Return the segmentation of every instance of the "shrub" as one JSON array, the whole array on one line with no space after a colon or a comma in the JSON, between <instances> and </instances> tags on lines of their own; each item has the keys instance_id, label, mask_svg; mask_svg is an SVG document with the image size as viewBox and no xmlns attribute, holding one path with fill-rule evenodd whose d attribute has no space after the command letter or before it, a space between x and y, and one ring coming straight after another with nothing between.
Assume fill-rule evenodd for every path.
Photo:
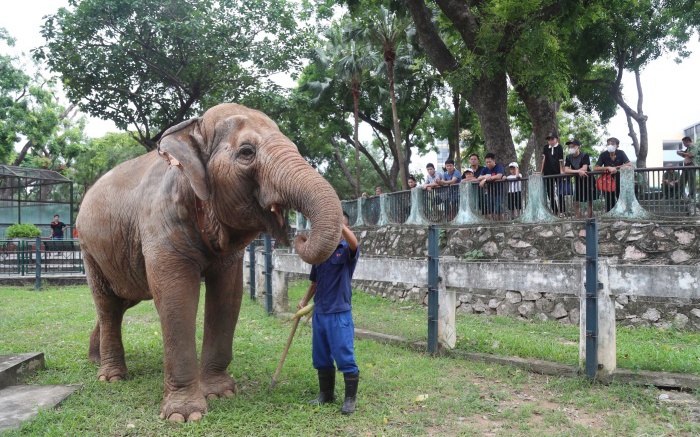
<instances>
[{"instance_id":1,"label":"shrub","mask_svg":"<svg viewBox=\"0 0 700 437\"><path fill-rule=\"evenodd\" d=\"M35 237L40 236L42 232L39 228L32 224L13 224L7 228L6 234L6 238L10 239L15 238L22 238Z\"/></svg>"}]
</instances>

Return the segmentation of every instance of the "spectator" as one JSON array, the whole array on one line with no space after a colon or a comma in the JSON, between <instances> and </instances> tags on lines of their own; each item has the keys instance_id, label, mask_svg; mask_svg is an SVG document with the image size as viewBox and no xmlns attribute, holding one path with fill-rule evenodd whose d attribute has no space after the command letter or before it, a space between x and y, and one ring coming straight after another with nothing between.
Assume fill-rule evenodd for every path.
<instances>
[{"instance_id":1,"label":"spectator","mask_svg":"<svg viewBox=\"0 0 700 437\"><path fill-rule=\"evenodd\" d=\"M381 186L377 186L375 190L375 195L378 196L382 194L382 190Z\"/></svg>"},{"instance_id":2,"label":"spectator","mask_svg":"<svg viewBox=\"0 0 700 437\"><path fill-rule=\"evenodd\" d=\"M502 220L503 184L495 182L500 180L505 177L505 172L502 164L496 162L495 154L488 152L485 156L485 166L477 179L480 187L484 188L485 197L483 203L486 213L488 219ZM484 186L489 183L488 187Z\"/></svg>"},{"instance_id":3,"label":"spectator","mask_svg":"<svg viewBox=\"0 0 700 437\"><path fill-rule=\"evenodd\" d=\"M666 165L667 169L664 173L662 179L663 194L666 199L677 199L679 196L680 177L677 171L673 169L674 164L670 163Z\"/></svg>"},{"instance_id":4,"label":"spectator","mask_svg":"<svg viewBox=\"0 0 700 437\"><path fill-rule=\"evenodd\" d=\"M522 209L522 182L519 180L522 179L522 175L519 171L519 166L517 162L511 162L509 165L509 170L510 174L506 176L507 181L507 189L508 195L507 202L508 208L513 218L518 217Z\"/></svg>"},{"instance_id":5,"label":"spectator","mask_svg":"<svg viewBox=\"0 0 700 437\"><path fill-rule=\"evenodd\" d=\"M476 179L474 171L471 167L468 167L462 174L462 183L473 181Z\"/></svg>"},{"instance_id":6,"label":"spectator","mask_svg":"<svg viewBox=\"0 0 700 437\"><path fill-rule=\"evenodd\" d=\"M575 214L577 218L582 218L580 207L580 202L587 202L588 206L587 218L593 217L592 202L594 197L595 189L593 182L593 177L589 177L588 173L591 165L590 158L588 154L580 150L581 144L579 140L575 139L566 143L568 147L568 154L565 161L565 174L575 174L574 180L575 188L573 205L574 203Z\"/></svg>"},{"instance_id":7,"label":"spectator","mask_svg":"<svg viewBox=\"0 0 700 437\"><path fill-rule=\"evenodd\" d=\"M632 165L629 160L624 151L618 150L619 146L619 139L612 137L607 140L606 149L599 157L594 168L595 171L602 171L606 173L600 177L603 178L607 174L612 175L615 183L615 189L610 191L602 191L606 201L606 211L610 211L615 205L619 196L620 189L619 172L619 168Z\"/></svg>"},{"instance_id":8,"label":"spectator","mask_svg":"<svg viewBox=\"0 0 700 437\"><path fill-rule=\"evenodd\" d=\"M61 222L59 219L59 215L55 215L53 222L50 223L51 229L50 239L55 240L62 240L64 237L64 231L66 227L65 223Z\"/></svg>"},{"instance_id":9,"label":"spectator","mask_svg":"<svg viewBox=\"0 0 700 437\"><path fill-rule=\"evenodd\" d=\"M557 175L564 173L563 166L564 158L563 149L559 143L559 136L557 132L553 130L546 138L548 145L544 147L542 155L541 172L544 176ZM555 186L555 182L559 182L554 178L549 178L544 180L547 194L549 198L550 208L555 215L564 216L565 212L565 208L563 200L563 196L559 196L559 208L557 208L557 195L558 191Z\"/></svg>"},{"instance_id":10,"label":"spectator","mask_svg":"<svg viewBox=\"0 0 700 437\"><path fill-rule=\"evenodd\" d=\"M456 215L456 208L458 196L459 194L458 187L461 180L461 174L455 167L453 159L447 159L445 162L445 171L442 180L437 183L442 187L446 187L443 193L443 201L445 204L445 212L449 221Z\"/></svg>"},{"instance_id":11,"label":"spectator","mask_svg":"<svg viewBox=\"0 0 700 437\"><path fill-rule=\"evenodd\" d=\"M412 189L416 187L417 186L417 182L414 176L413 175L409 175L408 178L407 182L408 182L409 189Z\"/></svg>"},{"instance_id":12,"label":"spectator","mask_svg":"<svg viewBox=\"0 0 700 437\"><path fill-rule=\"evenodd\" d=\"M480 159L478 154L472 154L469 156L470 166L463 172L462 177L464 180L467 176L467 172L471 169L472 175L479 175L483 168L480 164Z\"/></svg>"},{"instance_id":13,"label":"spectator","mask_svg":"<svg viewBox=\"0 0 700 437\"><path fill-rule=\"evenodd\" d=\"M698 143L694 144L693 143L691 138L686 136L682 139L682 143L685 148L684 150L680 150L676 153L684 158L683 166L694 166L700 164L700 162L696 163L700 146ZM689 169L687 170L683 170L680 176L680 193L685 195L686 187L688 185L688 194L689 198L694 199L696 190L696 182L698 171Z\"/></svg>"},{"instance_id":14,"label":"spectator","mask_svg":"<svg viewBox=\"0 0 700 437\"><path fill-rule=\"evenodd\" d=\"M365 199L369 197L369 196L367 192L363 192L361 196L362 198L366 198Z\"/></svg>"},{"instance_id":15,"label":"spectator","mask_svg":"<svg viewBox=\"0 0 700 437\"><path fill-rule=\"evenodd\" d=\"M434 165L431 163L427 163L426 167L428 174L425 184L421 188L431 191L432 189L440 186L439 181L443 180L442 179L442 173L436 173Z\"/></svg>"}]
</instances>

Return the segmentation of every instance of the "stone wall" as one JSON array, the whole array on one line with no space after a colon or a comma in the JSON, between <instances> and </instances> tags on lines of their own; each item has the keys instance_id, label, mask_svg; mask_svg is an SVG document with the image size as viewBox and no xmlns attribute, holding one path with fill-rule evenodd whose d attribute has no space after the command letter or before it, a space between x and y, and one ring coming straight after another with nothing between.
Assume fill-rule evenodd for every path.
<instances>
[{"instance_id":1,"label":"stone wall","mask_svg":"<svg viewBox=\"0 0 700 437\"><path fill-rule=\"evenodd\" d=\"M469 262L494 262L494 268L499 268L497 261L560 262L585 261L585 223L581 221L568 221L549 224L502 224L441 228L440 245L441 261L450 260ZM599 222L599 257L613 263L640 265L700 265L700 223L695 221L668 223L664 222L632 222L617 220ZM455 287L457 311L471 314L506 315L525 319L556 320L564 324L578 324L580 316L580 301L575 290L563 290L559 293L524 292L499 288L498 284L490 284L488 289L470 286L469 278L465 278L463 287ZM700 330L700 299L694 299L649 297L628 295L623 292L615 296L616 320L622 326L653 326L666 329L673 327L680 329ZM360 240L363 256L397 258L427 258L427 229L402 226L389 226L378 228L359 228L354 230ZM410 284L355 280L355 286L367 292L396 301L410 301L427 303L427 288Z\"/></svg>"}]
</instances>

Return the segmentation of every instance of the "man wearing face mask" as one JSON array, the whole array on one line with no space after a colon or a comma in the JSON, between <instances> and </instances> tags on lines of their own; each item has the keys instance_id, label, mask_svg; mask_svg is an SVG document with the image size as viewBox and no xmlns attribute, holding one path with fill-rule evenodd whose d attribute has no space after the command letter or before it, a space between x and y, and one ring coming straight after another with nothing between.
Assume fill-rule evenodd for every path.
<instances>
[{"instance_id":1,"label":"man wearing face mask","mask_svg":"<svg viewBox=\"0 0 700 437\"><path fill-rule=\"evenodd\" d=\"M582 217L580 210L580 202L587 202L588 206L588 212L587 217L592 219L592 204L594 189L593 178L588 175L591 165L590 158L588 154L580 150L581 144L579 140L575 139L565 143L568 147L568 154L565 161L565 173L577 175L574 177L575 187L573 203L577 219Z\"/></svg>"},{"instance_id":2,"label":"man wearing face mask","mask_svg":"<svg viewBox=\"0 0 700 437\"><path fill-rule=\"evenodd\" d=\"M595 171L602 171L614 176L615 184L615 191L603 191L606 201L606 211L610 211L615 205L620 192L620 187L619 168L632 165L624 151L618 150L619 144L619 139L612 137L607 140L606 149L599 157L594 168Z\"/></svg>"}]
</instances>

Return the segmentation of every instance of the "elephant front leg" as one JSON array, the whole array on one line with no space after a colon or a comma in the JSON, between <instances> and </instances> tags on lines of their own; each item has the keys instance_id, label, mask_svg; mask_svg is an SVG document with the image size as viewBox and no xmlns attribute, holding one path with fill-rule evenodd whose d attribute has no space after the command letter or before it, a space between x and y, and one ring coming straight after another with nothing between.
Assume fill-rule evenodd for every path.
<instances>
[{"instance_id":1,"label":"elephant front leg","mask_svg":"<svg viewBox=\"0 0 700 437\"><path fill-rule=\"evenodd\" d=\"M164 396L161 408L160 418L176 422L200 420L207 411L206 401L199 388L199 378L195 342L196 318L199 296L199 273L184 276L180 275L174 280L159 282L155 286L151 283L156 307L159 314L163 336L164 356Z\"/></svg>"},{"instance_id":2,"label":"elephant front leg","mask_svg":"<svg viewBox=\"0 0 700 437\"><path fill-rule=\"evenodd\" d=\"M242 292L242 258L225 267L217 266L206 277L205 319L202 352L202 361L200 377L200 388L203 395L209 398L231 397L235 392L235 383L232 377L226 372L232 358L232 342L241 304Z\"/></svg>"}]
</instances>

